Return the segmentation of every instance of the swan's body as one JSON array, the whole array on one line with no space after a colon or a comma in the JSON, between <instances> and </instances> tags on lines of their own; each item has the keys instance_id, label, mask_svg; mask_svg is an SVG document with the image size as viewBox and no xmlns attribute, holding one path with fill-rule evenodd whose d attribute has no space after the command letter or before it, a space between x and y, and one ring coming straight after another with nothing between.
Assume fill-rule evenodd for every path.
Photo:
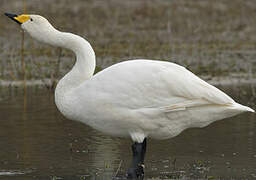
<instances>
[{"instance_id":1,"label":"swan's body","mask_svg":"<svg viewBox=\"0 0 256 180\"><path fill-rule=\"evenodd\" d=\"M142 143L146 137L150 137L158 139L164 139L173 137L177 135L185 129L193 127L203 127L217 120L233 116L246 111L255 112L250 108L239 104L227 95L218 89L202 80L183 67L174 63L151 60L131 60L116 64L98 73L93 76L95 65L95 55L93 50L89 43L84 39L74 34L61 32L52 27L46 19L37 15L28 15L15 16L6 14L20 24L33 37L38 40L56 46L58 46L72 50L76 55L76 63L70 72L61 79L56 88L55 95L55 101L58 108L64 116L70 119L82 122L102 132L117 136L122 136L131 137L136 143ZM142 158L137 162L143 163L145 150ZM131 174L138 172L133 168Z\"/></svg>"},{"instance_id":2,"label":"swan's body","mask_svg":"<svg viewBox=\"0 0 256 180\"><path fill-rule=\"evenodd\" d=\"M182 130L192 127L203 127L217 120L232 116L240 113L244 111L250 111L250 109L234 102L231 98L221 91L205 82L183 67L173 63L149 60L133 60L116 64L98 73L86 81L64 95L62 99L58 97L59 88L56 89L56 103L61 112L70 119L80 121L91 126L96 129L109 134L119 136L130 136L135 142L142 142L145 137L151 137L159 139L170 138L179 134Z\"/></svg>"}]
</instances>

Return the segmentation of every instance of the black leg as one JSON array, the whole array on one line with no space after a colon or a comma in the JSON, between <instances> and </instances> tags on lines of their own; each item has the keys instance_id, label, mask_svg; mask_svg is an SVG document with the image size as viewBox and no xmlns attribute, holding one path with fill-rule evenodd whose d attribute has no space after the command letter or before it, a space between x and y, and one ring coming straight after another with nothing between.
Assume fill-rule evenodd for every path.
<instances>
[{"instance_id":1,"label":"black leg","mask_svg":"<svg viewBox=\"0 0 256 180\"><path fill-rule=\"evenodd\" d=\"M131 163L131 168L128 169L127 176L128 179L140 179L142 180L144 177L144 161L146 150L146 146L147 142L146 141L146 137L142 143L137 143L135 142L132 146L133 156L132 165Z\"/></svg>"}]
</instances>

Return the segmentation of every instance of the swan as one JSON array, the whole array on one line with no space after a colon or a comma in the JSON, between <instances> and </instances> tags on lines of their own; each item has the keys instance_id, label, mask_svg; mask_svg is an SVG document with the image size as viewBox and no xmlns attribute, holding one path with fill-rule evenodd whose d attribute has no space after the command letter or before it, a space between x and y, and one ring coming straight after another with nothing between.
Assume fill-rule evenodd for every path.
<instances>
[{"instance_id":1,"label":"swan","mask_svg":"<svg viewBox=\"0 0 256 180\"><path fill-rule=\"evenodd\" d=\"M153 60L140 59L134 60L128 60L111 66L94 75L96 61L94 51L88 41L77 35L70 33L58 31L43 17L39 15L30 15L26 14L18 15L7 13L4 14L15 21L36 40L52 45L68 49L74 52L76 56L76 62L72 69L58 82L55 91L55 102L58 109L66 118L84 123L104 133L115 136L122 137L130 137L133 142L132 147L133 157L131 165L127 172L127 177L132 179L137 178L143 179L144 175L144 161L146 150L146 138L164 139L171 138L178 135L184 130L188 128L198 127L202 128L215 121L230 117L247 111L254 112L254 110L248 107L237 103L230 97L220 90L204 81L185 68L175 63Z\"/></svg>"}]
</instances>

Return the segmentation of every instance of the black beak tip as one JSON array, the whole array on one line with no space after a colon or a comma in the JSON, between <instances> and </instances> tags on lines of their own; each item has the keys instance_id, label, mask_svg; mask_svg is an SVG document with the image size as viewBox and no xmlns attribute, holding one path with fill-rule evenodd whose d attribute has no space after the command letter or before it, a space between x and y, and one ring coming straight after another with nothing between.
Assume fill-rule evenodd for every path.
<instances>
[{"instance_id":1,"label":"black beak tip","mask_svg":"<svg viewBox=\"0 0 256 180\"><path fill-rule=\"evenodd\" d=\"M17 15L15 14L8 13L4 13L7 17L12 18L17 17Z\"/></svg>"},{"instance_id":2,"label":"black beak tip","mask_svg":"<svg viewBox=\"0 0 256 180\"><path fill-rule=\"evenodd\" d=\"M6 13L4 13L5 15L19 24L22 24L20 22L13 18L18 17L16 14Z\"/></svg>"}]
</instances>

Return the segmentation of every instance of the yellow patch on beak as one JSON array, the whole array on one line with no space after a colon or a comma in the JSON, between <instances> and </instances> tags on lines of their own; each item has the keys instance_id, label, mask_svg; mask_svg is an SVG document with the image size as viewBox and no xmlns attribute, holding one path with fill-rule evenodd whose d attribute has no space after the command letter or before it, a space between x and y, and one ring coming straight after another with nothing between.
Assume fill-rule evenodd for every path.
<instances>
[{"instance_id":1,"label":"yellow patch on beak","mask_svg":"<svg viewBox=\"0 0 256 180\"><path fill-rule=\"evenodd\" d=\"M16 17L13 18L22 24L31 19L28 15L23 14L21 15L20 15Z\"/></svg>"}]
</instances>

